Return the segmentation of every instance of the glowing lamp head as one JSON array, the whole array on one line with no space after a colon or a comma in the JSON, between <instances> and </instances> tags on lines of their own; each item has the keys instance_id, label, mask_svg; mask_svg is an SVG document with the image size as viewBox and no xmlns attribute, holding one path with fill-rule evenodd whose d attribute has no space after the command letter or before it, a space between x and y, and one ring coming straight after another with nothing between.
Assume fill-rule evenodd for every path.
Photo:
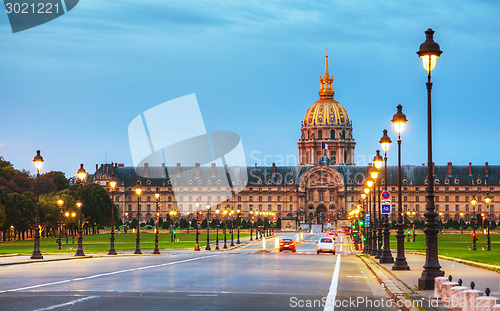
<instances>
[{"instance_id":1,"label":"glowing lamp head","mask_svg":"<svg viewBox=\"0 0 500 311\"><path fill-rule=\"evenodd\" d=\"M381 145L381 146L385 153L386 152L388 151L389 147L392 142L390 138L387 134L387 130L385 128L383 131L383 135L380 140L379 142Z\"/></svg>"},{"instance_id":2,"label":"glowing lamp head","mask_svg":"<svg viewBox=\"0 0 500 311\"><path fill-rule=\"evenodd\" d=\"M474 208L476 206L478 202L474 196L473 197L470 201L470 203Z\"/></svg>"},{"instance_id":3,"label":"glowing lamp head","mask_svg":"<svg viewBox=\"0 0 500 311\"><path fill-rule=\"evenodd\" d=\"M373 180L376 180L378 177L378 173L379 175L378 169L375 167L373 167L370 171L370 175Z\"/></svg>"},{"instance_id":4,"label":"glowing lamp head","mask_svg":"<svg viewBox=\"0 0 500 311\"><path fill-rule=\"evenodd\" d=\"M207 204L206 207L208 210L211 209L211 205L209 204Z\"/></svg>"},{"instance_id":5,"label":"glowing lamp head","mask_svg":"<svg viewBox=\"0 0 500 311\"><path fill-rule=\"evenodd\" d=\"M402 111L402 105L398 105L396 115L395 113L392 120L391 120L394 126L396 131L400 134L404 129L407 122L407 120L406 116Z\"/></svg>"},{"instance_id":6,"label":"glowing lamp head","mask_svg":"<svg viewBox=\"0 0 500 311\"><path fill-rule=\"evenodd\" d=\"M435 68L437 59L442 53L439 44L434 41L433 36L435 32L430 28L425 31L426 37L426 41L420 45L420 49L417 53L421 59L424 69L429 73Z\"/></svg>"},{"instance_id":7,"label":"glowing lamp head","mask_svg":"<svg viewBox=\"0 0 500 311\"><path fill-rule=\"evenodd\" d=\"M57 205L60 207L62 207L64 205L64 201L60 195L57 201Z\"/></svg>"},{"instance_id":8,"label":"glowing lamp head","mask_svg":"<svg viewBox=\"0 0 500 311\"><path fill-rule=\"evenodd\" d=\"M488 193L487 195L484 199L484 201L487 205L491 204L492 200L490 196L489 195Z\"/></svg>"},{"instance_id":9,"label":"glowing lamp head","mask_svg":"<svg viewBox=\"0 0 500 311\"><path fill-rule=\"evenodd\" d=\"M113 178L115 177L112 177L109 182L109 186L111 187L112 191L114 191L116 187L117 183L116 179Z\"/></svg>"},{"instance_id":10,"label":"glowing lamp head","mask_svg":"<svg viewBox=\"0 0 500 311\"><path fill-rule=\"evenodd\" d=\"M374 180L370 178L368 180L367 178L366 185L369 187L367 188L372 188L374 184Z\"/></svg>"},{"instance_id":11,"label":"glowing lamp head","mask_svg":"<svg viewBox=\"0 0 500 311\"><path fill-rule=\"evenodd\" d=\"M83 162L80 166L80 167L77 172L78 179L82 182L86 179L87 175L87 174L83 166Z\"/></svg>"},{"instance_id":12,"label":"glowing lamp head","mask_svg":"<svg viewBox=\"0 0 500 311\"><path fill-rule=\"evenodd\" d=\"M366 193L362 193L361 196L363 200L366 198ZM369 191L369 190L368 189L368 191Z\"/></svg>"},{"instance_id":13,"label":"glowing lamp head","mask_svg":"<svg viewBox=\"0 0 500 311\"><path fill-rule=\"evenodd\" d=\"M81 208L83 204L79 199L76 203L77 208Z\"/></svg>"},{"instance_id":14,"label":"glowing lamp head","mask_svg":"<svg viewBox=\"0 0 500 311\"><path fill-rule=\"evenodd\" d=\"M225 209L224 208L223 215L225 215L229 212Z\"/></svg>"},{"instance_id":15,"label":"glowing lamp head","mask_svg":"<svg viewBox=\"0 0 500 311\"><path fill-rule=\"evenodd\" d=\"M373 160L374 165L377 170L381 170L379 169L381 168L383 163L383 159L381 155L380 154L380 150L378 150L377 149L376 154Z\"/></svg>"},{"instance_id":16,"label":"glowing lamp head","mask_svg":"<svg viewBox=\"0 0 500 311\"><path fill-rule=\"evenodd\" d=\"M237 209L236 213L237 212L239 214L241 212L240 209Z\"/></svg>"},{"instance_id":17,"label":"glowing lamp head","mask_svg":"<svg viewBox=\"0 0 500 311\"><path fill-rule=\"evenodd\" d=\"M219 214L220 212L219 208L218 208L215 210L216 214Z\"/></svg>"},{"instance_id":18,"label":"glowing lamp head","mask_svg":"<svg viewBox=\"0 0 500 311\"><path fill-rule=\"evenodd\" d=\"M367 196L369 194L370 190L370 188L369 187L365 187L364 190L364 192Z\"/></svg>"},{"instance_id":19,"label":"glowing lamp head","mask_svg":"<svg viewBox=\"0 0 500 311\"><path fill-rule=\"evenodd\" d=\"M39 172L41 168L44 161L43 158L40 154L40 150L37 150L36 153L37 153L33 160L34 163L37 170L37 172Z\"/></svg>"},{"instance_id":20,"label":"glowing lamp head","mask_svg":"<svg viewBox=\"0 0 500 311\"><path fill-rule=\"evenodd\" d=\"M199 202L196 202L195 205L197 209L199 208L200 204Z\"/></svg>"},{"instance_id":21,"label":"glowing lamp head","mask_svg":"<svg viewBox=\"0 0 500 311\"><path fill-rule=\"evenodd\" d=\"M65 212L65 217L69 217L70 215L70 213L69 212Z\"/></svg>"},{"instance_id":22,"label":"glowing lamp head","mask_svg":"<svg viewBox=\"0 0 500 311\"><path fill-rule=\"evenodd\" d=\"M157 192L156 191L154 195L157 200L158 200L160 196L161 195Z\"/></svg>"},{"instance_id":23,"label":"glowing lamp head","mask_svg":"<svg viewBox=\"0 0 500 311\"><path fill-rule=\"evenodd\" d=\"M76 217L76 212L72 212L71 215L72 217Z\"/></svg>"},{"instance_id":24,"label":"glowing lamp head","mask_svg":"<svg viewBox=\"0 0 500 311\"><path fill-rule=\"evenodd\" d=\"M137 186L135 189L136 194L139 196L141 195L142 191L141 187Z\"/></svg>"}]
</instances>

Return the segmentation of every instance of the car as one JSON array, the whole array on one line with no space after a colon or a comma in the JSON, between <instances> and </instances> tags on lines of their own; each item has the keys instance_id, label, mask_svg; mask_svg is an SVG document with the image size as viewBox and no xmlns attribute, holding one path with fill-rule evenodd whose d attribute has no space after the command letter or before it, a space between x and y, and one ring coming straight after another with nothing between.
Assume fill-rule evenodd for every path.
<instances>
[{"instance_id":1,"label":"car","mask_svg":"<svg viewBox=\"0 0 500 311\"><path fill-rule=\"evenodd\" d=\"M327 233L327 237L331 237L331 238L335 239L336 236L338 236L338 232L334 231L331 231Z\"/></svg>"},{"instance_id":2,"label":"car","mask_svg":"<svg viewBox=\"0 0 500 311\"><path fill-rule=\"evenodd\" d=\"M329 237L323 237L319 239L317 243L317 254L319 254L323 252L329 252L335 255L336 246L335 245L335 241L333 238Z\"/></svg>"},{"instance_id":3,"label":"car","mask_svg":"<svg viewBox=\"0 0 500 311\"><path fill-rule=\"evenodd\" d=\"M280 240L279 245L279 251L281 252L285 250L290 250L294 252L296 252L296 244L294 240L290 238L284 238Z\"/></svg>"}]
</instances>

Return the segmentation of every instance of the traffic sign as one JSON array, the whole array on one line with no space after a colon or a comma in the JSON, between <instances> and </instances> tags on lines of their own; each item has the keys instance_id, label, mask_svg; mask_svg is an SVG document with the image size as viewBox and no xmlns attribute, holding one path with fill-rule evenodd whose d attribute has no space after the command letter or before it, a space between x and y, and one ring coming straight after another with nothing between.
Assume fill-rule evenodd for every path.
<instances>
[{"instance_id":1,"label":"traffic sign","mask_svg":"<svg viewBox=\"0 0 500 311\"><path fill-rule=\"evenodd\" d=\"M386 190L387 191L383 191L381 194L382 200L388 200L392 197L391 196L390 192Z\"/></svg>"},{"instance_id":2,"label":"traffic sign","mask_svg":"<svg viewBox=\"0 0 500 311\"><path fill-rule=\"evenodd\" d=\"M382 202L381 207L381 213L384 214L390 214L391 212L391 206L390 201L386 201L388 202Z\"/></svg>"},{"instance_id":3,"label":"traffic sign","mask_svg":"<svg viewBox=\"0 0 500 311\"><path fill-rule=\"evenodd\" d=\"M365 227L369 227L370 225L370 213L365 213L364 216L364 223Z\"/></svg>"}]
</instances>

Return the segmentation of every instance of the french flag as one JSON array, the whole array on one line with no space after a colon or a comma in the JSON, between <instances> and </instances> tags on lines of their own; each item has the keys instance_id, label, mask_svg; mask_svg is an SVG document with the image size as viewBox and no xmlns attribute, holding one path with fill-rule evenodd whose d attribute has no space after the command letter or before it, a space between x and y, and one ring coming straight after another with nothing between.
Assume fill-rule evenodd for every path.
<instances>
[{"instance_id":1,"label":"french flag","mask_svg":"<svg viewBox=\"0 0 500 311\"><path fill-rule=\"evenodd\" d=\"M327 143L323 142L322 143L322 149L325 149L330 150L330 147Z\"/></svg>"}]
</instances>

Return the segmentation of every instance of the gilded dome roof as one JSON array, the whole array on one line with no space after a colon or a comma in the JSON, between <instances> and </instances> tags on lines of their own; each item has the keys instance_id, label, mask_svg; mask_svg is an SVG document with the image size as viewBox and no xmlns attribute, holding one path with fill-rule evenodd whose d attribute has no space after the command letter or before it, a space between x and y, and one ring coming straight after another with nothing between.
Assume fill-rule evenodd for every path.
<instances>
[{"instance_id":1,"label":"gilded dome roof","mask_svg":"<svg viewBox=\"0 0 500 311\"><path fill-rule=\"evenodd\" d=\"M313 125L349 125L350 121L346 110L340 103L333 99L329 98L322 98L314 103L307 111L304 118L303 122L304 126Z\"/></svg>"},{"instance_id":2,"label":"gilded dome roof","mask_svg":"<svg viewBox=\"0 0 500 311\"><path fill-rule=\"evenodd\" d=\"M320 92L319 90L320 99L313 104L307 111L303 123L304 126L317 125L349 125L350 121L346 110L340 103L333 99L335 93L332 86L333 80L333 76L330 76L328 70L328 55L326 55L325 69L325 73L323 77L320 76Z\"/></svg>"}]
</instances>

